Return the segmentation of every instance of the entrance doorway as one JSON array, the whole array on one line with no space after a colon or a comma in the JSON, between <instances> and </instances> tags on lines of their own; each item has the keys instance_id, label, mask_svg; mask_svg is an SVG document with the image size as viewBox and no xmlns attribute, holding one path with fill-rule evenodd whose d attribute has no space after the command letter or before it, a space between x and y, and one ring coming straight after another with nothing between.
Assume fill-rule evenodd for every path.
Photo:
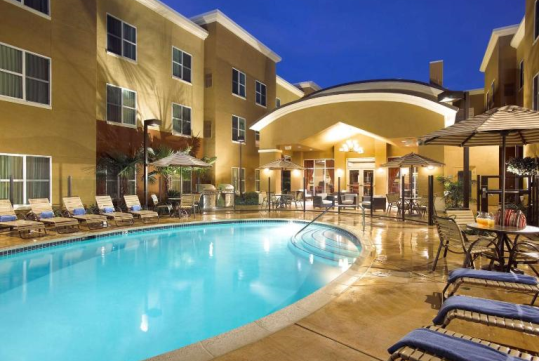
<instances>
[{"instance_id":1,"label":"entrance doorway","mask_svg":"<svg viewBox=\"0 0 539 361\"><path fill-rule=\"evenodd\" d=\"M291 171L289 170L283 170L282 172L281 187L282 193L286 194L291 192Z\"/></svg>"},{"instance_id":2,"label":"entrance doorway","mask_svg":"<svg viewBox=\"0 0 539 361\"><path fill-rule=\"evenodd\" d=\"M374 173L375 165L374 158L347 158L348 182L348 188L350 192L359 194L361 196L369 196L373 190L374 184Z\"/></svg>"}]
</instances>

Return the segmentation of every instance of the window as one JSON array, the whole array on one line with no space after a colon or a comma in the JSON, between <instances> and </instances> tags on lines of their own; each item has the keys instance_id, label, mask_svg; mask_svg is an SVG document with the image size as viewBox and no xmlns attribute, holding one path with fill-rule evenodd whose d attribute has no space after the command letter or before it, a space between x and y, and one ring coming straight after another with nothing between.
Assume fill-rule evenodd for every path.
<instances>
[{"instance_id":1,"label":"window","mask_svg":"<svg viewBox=\"0 0 539 361\"><path fill-rule=\"evenodd\" d=\"M256 81L256 87L255 91L256 99L256 103L259 105L266 107L267 102L266 101L266 94L267 90L266 89L266 85L258 81Z\"/></svg>"},{"instance_id":2,"label":"window","mask_svg":"<svg viewBox=\"0 0 539 361\"><path fill-rule=\"evenodd\" d=\"M276 108L280 108L281 106L281 100L280 98L276 98Z\"/></svg>"},{"instance_id":3,"label":"window","mask_svg":"<svg viewBox=\"0 0 539 361\"><path fill-rule=\"evenodd\" d=\"M260 171L261 170L257 169L255 171L255 190L256 192L260 192Z\"/></svg>"},{"instance_id":4,"label":"window","mask_svg":"<svg viewBox=\"0 0 539 361\"><path fill-rule=\"evenodd\" d=\"M0 44L0 96L22 100L27 102L50 105L50 94L51 90L50 83L50 59L22 50L5 45Z\"/></svg>"},{"instance_id":5,"label":"window","mask_svg":"<svg viewBox=\"0 0 539 361\"><path fill-rule=\"evenodd\" d=\"M243 118L233 115L232 118L232 140L235 142L239 142L241 138L245 143L246 139L246 120Z\"/></svg>"},{"instance_id":6,"label":"window","mask_svg":"<svg viewBox=\"0 0 539 361\"><path fill-rule=\"evenodd\" d=\"M49 0L11 0L21 4L22 6L27 7L45 15L50 15L50 7Z\"/></svg>"},{"instance_id":7,"label":"window","mask_svg":"<svg viewBox=\"0 0 539 361\"><path fill-rule=\"evenodd\" d=\"M129 125L136 126L137 112L137 105L136 92L131 90L111 85L107 85L107 121Z\"/></svg>"},{"instance_id":8,"label":"window","mask_svg":"<svg viewBox=\"0 0 539 361\"><path fill-rule=\"evenodd\" d=\"M311 159L309 160L304 160L304 176L307 181L308 192L312 194L325 193L333 193L335 189L334 185L335 175L335 163L333 159Z\"/></svg>"},{"instance_id":9,"label":"window","mask_svg":"<svg viewBox=\"0 0 539 361\"><path fill-rule=\"evenodd\" d=\"M126 23L110 15L107 15L107 51L126 58L136 61L137 59L137 29L133 26Z\"/></svg>"},{"instance_id":10,"label":"window","mask_svg":"<svg viewBox=\"0 0 539 361\"><path fill-rule=\"evenodd\" d=\"M260 133L259 131L255 131L255 146L258 147L259 147L260 137Z\"/></svg>"},{"instance_id":11,"label":"window","mask_svg":"<svg viewBox=\"0 0 539 361\"><path fill-rule=\"evenodd\" d=\"M213 85L213 80L211 72L210 74L205 74L205 88L211 88Z\"/></svg>"},{"instance_id":12,"label":"window","mask_svg":"<svg viewBox=\"0 0 539 361\"><path fill-rule=\"evenodd\" d=\"M136 194L137 190L137 174L136 169L129 169L120 175L118 169L107 168L107 169L98 170L97 175L97 185L96 190L97 194L103 194L108 195L113 199L121 199L126 194Z\"/></svg>"},{"instance_id":13,"label":"window","mask_svg":"<svg viewBox=\"0 0 539 361\"><path fill-rule=\"evenodd\" d=\"M28 203L26 200L36 198L51 198L51 158L42 156L18 155L0 154L0 199L9 199L10 193L10 177L12 176L14 180L14 205L23 205Z\"/></svg>"},{"instance_id":14,"label":"window","mask_svg":"<svg viewBox=\"0 0 539 361\"><path fill-rule=\"evenodd\" d=\"M533 106L533 110L539 110L539 74L533 78L533 95L532 93L533 100L532 98Z\"/></svg>"},{"instance_id":15,"label":"window","mask_svg":"<svg viewBox=\"0 0 539 361\"><path fill-rule=\"evenodd\" d=\"M519 70L519 89L522 89L524 84L524 61L523 59L520 63Z\"/></svg>"},{"instance_id":16,"label":"window","mask_svg":"<svg viewBox=\"0 0 539 361\"><path fill-rule=\"evenodd\" d=\"M232 167L232 185L233 185L236 192L236 193L240 193L245 192L245 168L241 168L241 191L240 189L240 185L238 177L238 173L239 169L238 167Z\"/></svg>"},{"instance_id":17,"label":"window","mask_svg":"<svg viewBox=\"0 0 539 361\"><path fill-rule=\"evenodd\" d=\"M232 71L232 90L233 94L237 95L244 98L246 97L246 77L245 73L233 68Z\"/></svg>"},{"instance_id":18,"label":"window","mask_svg":"<svg viewBox=\"0 0 539 361\"><path fill-rule=\"evenodd\" d=\"M193 186L192 177L192 168L181 168L181 174L177 175L171 176L170 181L170 189L181 193L182 194L192 194L192 184Z\"/></svg>"},{"instance_id":19,"label":"window","mask_svg":"<svg viewBox=\"0 0 539 361\"><path fill-rule=\"evenodd\" d=\"M173 72L173 76L189 83L191 83L191 77L192 57L191 55L177 48L173 47L173 57L172 62Z\"/></svg>"},{"instance_id":20,"label":"window","mask_svg":"<svg viewBox=\"0 0 539 361\"><path fill-rule=\"evenodd\" d=\"M172 108L172 115L173 133L182 135L187 136L191 136L191 108L181 105L173 103Z\"/></svg>"}]
</instances>

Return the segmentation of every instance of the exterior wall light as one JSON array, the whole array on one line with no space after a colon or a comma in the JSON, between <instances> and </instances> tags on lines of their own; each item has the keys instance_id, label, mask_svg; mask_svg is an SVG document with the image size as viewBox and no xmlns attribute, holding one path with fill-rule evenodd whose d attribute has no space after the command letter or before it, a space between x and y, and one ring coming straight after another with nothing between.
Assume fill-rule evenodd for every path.
<instances>
[{"instance_id":1,"label":"exterior wall light","mask_svg":"<svg viewBox=\"0 0 539 361\"><path fill-rule=\"evenodd\" d=\"M365 153L364 152L363 148L359 146L359 144L357 140L348 139L340 148L339 151L344 152L353 152L361 154Z\"/></svg>"}]
</instances>

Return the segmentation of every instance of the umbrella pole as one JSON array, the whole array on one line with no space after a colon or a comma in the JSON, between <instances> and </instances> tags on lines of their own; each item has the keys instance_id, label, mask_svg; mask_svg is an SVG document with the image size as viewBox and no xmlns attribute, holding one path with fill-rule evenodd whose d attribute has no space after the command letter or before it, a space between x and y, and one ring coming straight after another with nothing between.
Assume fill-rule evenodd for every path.
<instances>
[{"instance_id":1,"label":"umbrella pole","mask_svg":"<svg viewBox=\"0 0 539 361\"><path fill-rule=\"evenodd\" d=\"M501 155L502 159L501 162L502 166L501 175L501 211L500 224L503 228L504 224L505 211L506 181L506 167L505 163L506 153L506 133L502 133L502 150Z\"/></svg>"}]
</instances>

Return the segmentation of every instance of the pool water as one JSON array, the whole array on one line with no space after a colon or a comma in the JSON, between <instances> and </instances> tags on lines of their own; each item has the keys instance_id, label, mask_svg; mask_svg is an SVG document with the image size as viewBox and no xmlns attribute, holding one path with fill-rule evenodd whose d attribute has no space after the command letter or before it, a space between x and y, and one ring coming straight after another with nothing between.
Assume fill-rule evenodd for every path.
<instances>
[{"instance_id":1,"label":"pool water","mask_svg":"<svg viewBox=\"0 0 539 361\"><path fill-rule=\"evenodd\" d=\"M289 246L291 236L304 226L300 223L282 222L256 223L252 222L205 225L134 233L97 239L0 258L0 360L19 361L134 361L141 360L212 337L264 317L305 297L331 281L346 269L335 262L322 262L291 250ZM333 229L314 224L313 229Z\"/></svg>"}]
</instances>

